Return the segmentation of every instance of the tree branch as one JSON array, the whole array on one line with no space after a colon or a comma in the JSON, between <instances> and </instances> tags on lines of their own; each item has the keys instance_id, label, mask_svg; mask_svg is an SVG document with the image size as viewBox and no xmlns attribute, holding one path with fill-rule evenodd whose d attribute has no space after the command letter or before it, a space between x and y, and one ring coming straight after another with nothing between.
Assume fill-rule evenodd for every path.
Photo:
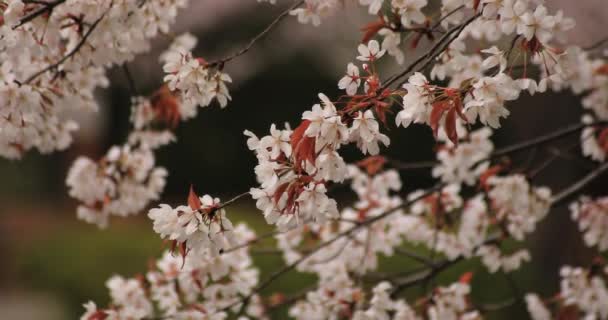
<instances>
[{"instance_id":1,"label":"tree branch","mask_svg":"<svg viewBox=\"0 0 608 320\"><path fill-rule=\"evenodd\" d=\"M250 50L256 42L262 38L268 33L282 20L289 15L290 12L303 4L305 0L298 0L291 6L280 14L262 31L250 40L248 44L240 50L233 54L229 56L209 63L209 67L216 66L222 66L226 63L244 54Z\"/></svg>"},{"instance_id":2,"label":"tree branch","mask_svg":"<svg viewBox=\"0 0 608 320\"><path fill-rule=\"evenodd\" d=\"M65 2L67 0L56 0L46 3L41 3L42 5L41 7L35 10L21 19L18 24L12 27L13 31L14 30L28 23L38 17L44 14L49 13L57 6ZM24 3L28 3L28 1L24 1ZM40 3L39 1L34 3ZM33 3L35 2L30 2Z\"/></svg>"},{"instance_id":3,"label":"tree branch","mask_svg":"<svg viewBox=\"0 0 608 320\"><path fill-rule=\"evenodd\" d=\"M558 204L562 202L582 189L592 181L600 176L608 170L608 162L605 162L579 180L557 194L552 197L551 202L553 206Z\"/></svg>"},{"instance_id":4,"label":"tree branch","mask_svg":"<svg viewBox=\"0 0 608 320\"><path fill-rule=\"evenodd\" d=\"M111 3L107 10L105 10L101 16L93 22L93 23L89 28L80 41L71 51L58 61L37 72L26 79L23 83L28 84L39 76L51 70L57 69L60 66L77 53L84 45L89 37L101 21L106 15L112 7L114 3Z\"/></svg>"}]
</instances>

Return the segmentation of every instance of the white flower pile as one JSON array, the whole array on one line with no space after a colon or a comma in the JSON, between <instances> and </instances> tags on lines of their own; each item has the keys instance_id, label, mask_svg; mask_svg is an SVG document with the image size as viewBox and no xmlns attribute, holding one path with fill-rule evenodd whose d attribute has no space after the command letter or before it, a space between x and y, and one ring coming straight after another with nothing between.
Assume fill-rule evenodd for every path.
<instances>
[{"instance_id":1,"label":"white flower pile","mask_svg":"<svg viewBox=\"0 0 608 320\"><path fill-rule=\"evenodd\" d=\"M102 159L96 162L86 157L81 157L77 159L69 170L66 182L69 188L69 195L81 202L77 210L78 218L101 227L107 227L110 215L123 216L121 217L140 213L153 200L157 200L164 188L167 171L161 167L155 167L155 158L152 150L148 148L134 148L126 146L113 146Z\"/></svg>"},{"instance_id":2,"label":"white flower pile","mask_svg":"<svg viewBox=\"0 0 608 320\"><path fill-rule=\"evenodd\" d=\"M149 1L129 0L65 0L53 5L38 1L7 0L0 7L0 121L0 156L16 159L33 148L45 153L67 148L72 143L72 134L79 127L70 117L75 110L96 110L99 106L93 95L94 89L109 85L105 75L105 68L131 61L136 55L150 50L150 40L159 34L168 32L177 15L177 11L188 4L188 0L153 0ZM25 20L29 15L38 11L42 12L29 21Z\"/></svg>"},{"instance_id":3,"label":"white flower pile","mask_svg":"<svg viewBox=\"0 0 608 320\"><path fill-rule=\"evenodd\" d=\"M608 197L602 197L593 200L587 197L582 197L579 201L575 202L570 205L571 215L572 219L577 222L580 230L584 235L583 236L584 241L587 246L592 247L597 246L598 250L605 251L608 249Z\"/></svg>"},{"instance_id":4,"label":"white flower pile","mask_svg":"<svg viewBox=\"0 0 608 320\"><path fill-rule=\"evenodd\" d=\"M515 271L533 258L523 242L554 205L549 188L532 186L523 172L517 174L505 162L492 163L497 153L490 138L510 114L510 103L523 95L568 89L582 96L584 112L580 129L582 153L597 162L605 162L608 146L608 63L588 50L563 44L563 34L575 24L560 11L550 13L541 0L443 0L436 3L425 0L358 0L358 8L375 17L362 28L363 38L336 87L342 91L335 99L319 93L319 102L303 112L296 126L271 124L268 134L260 136L245 130L248 148L256 155L256 184L248 191L268 224L275 225L277 248L288 266L268 279L274 280L291 269L316 276L315 286L300 297L266 299L261 295L271 282L260 282L247 247L260 240L244 225L233 226L224 209L241 196L223 203L210 195L199 196L191 189L186 205L160 204L147 211L155 232L173 246L142 278L114 276L107 281L111 303L102 309L92 302L86 303L83 320L206 319L267 319L281 303L293 303L288 314L295 319L418 320L474 320L483 318L470 296L470 273L451 285L435 287L412 306L400 296L410 277L388 275L389 282L363 283L380 273L380 260L397 255L408 256L425 267L422 281L429 284L435 273L463 259L479 259L490 273ZM104 72L111 67L124 64L150 49L150 41L159 34L167 34L180 9L187 6L188 0L70 0L44 1L0 0L0 156L17 159L33 148L45 153L68 148L78 124L70 119L73 110L97 110L93 90L109 85ZM97 161L82 156L75 161L66 178L70 196L79 201L78 218L105 228L111 215L126 216L144 212L164 189L167 171L156 165L154 151L176 140L173 129L216 101L223 109L232 98L226 85L232 81L223 67L251 47L213 62L192 55L198 39L187 33L177 37L159 59L165 73L162 86L149 95L132 97L131 131L122 145L113 147ZM567 307L586 319L608 319L607 269L600 259L589 269L562 267L560 293L547 301L531 293L524 298L534 320L550 319ZM402 183L398 160L379 155L391 143L389 123L405 128L417 123L430 127L437 142L436 161L429 169L439 185L426 191ZM593 199L585 197L571 205L572 217L578 224L587 247L608 250L608 204L605 195ZM341 0L303 0L290 6L269 27L253 38L250 47L285 16L295 16L299 22L317 26L336 12L351 9ZM403 64L419 44L433 48L405 69L397 68L395 74L385 74L386 55ZM349 185L357 199L340 207L331 192L338 184ZM367 158L347 165L344 150L351 147ZM408 251L414 245L433 252L424 258ZM503 240L519 241L517 248L506 250ZM277 5L277 0L257 0Z\"/></svg>"},{"instance_id":5,"label":"white flower pile","mask_svg":"<svg viewBox=\"0 0 608 320\"><path fill-rule=\"evenodd\" d=\"M170 49L168 53L162 59L164 63L163 69L167 74L164 79L171 91L179 91L183 99L191 104L198 105L204 107L209 105L215 98L223 109L231 98L225 83L232 81L229 75L220 71L219 69L210 67L207 62L200 58L194 58L188 48L181 46L177 46Z\"/></svg>"},{"instance_id":6,"label":"white flower pile","mask_svg":"<svg viewBox=\"0 0 608 320\"><path fill-rule=\"evenodd\" d=\"M522 241L525 235L534 231L536 224L546 216L549 211L551 204L551 191L545 187L536 188L529 185L524 176L516 174L504 177L495 176L488 178L488 183L491 188L488 195L492 202L493 209L497 219L505 222L507 230L514 239Z\"/></svg>"},{"instance_id":7,"label":"white flower pile","mask_svg":"<svg viewBox=\"0 0 608 320\"><path fill-rule=\"evenodd\" d=\"M114 276L107 281L107 286L110 292L111 304L108 308L99 308L92 302L85 304L86 312L80 319L84 320L97 319L118 319L141 320L150 318L217 320L226 319L228 313L224 309L230 307L244 295L250 294L258 282L258 270L252 267L252 261L246 246L229 250L221 255L192 251L185 260L181 257L167 252L158 260L153 268L146 273L145 277L127 279L120 276ZM242 223L234 227L234 239L240 244L254 239L254 233ZM247 308L246 315L253 317L260 316L258 308ZM253 304L260 299L252 299Z\"/></svg>"},{"instance_id":8,"label":"white flower pile","mask_svg":"<svg viewBox=\"0 0 608 320\"><path fill-rule=\"evenodd\" d=\"M154 231L160 234L161 238L174 241L175 246L181 246L183 256L192 252L200 254L208 253L209 255L218 254L231 246L236 245L234 233L234 228L230 220L226 216L225 210L220 207L221 204L219 198L213 198L207 194L199 198L192 192L190 197L198 198L198 203L193 205L190 198L188 206L180 206L173 208L166 204L161 204L159 208L154 208L149 211L148 216L153 222Z\"/></svg>"},{"instance_id":9,"label":"white flower pile","mask_svg":"<svg viewBox=\"0 0 608 320\"><path fill-rule=\"evenodd\" d=\"M464 183L468 185L474 185L477 181L480 175L488 169L489 162L488 160L494 148L493 142L489 139L492 134L492 130L488 128L483 128L467 134L465 132L466 140L461 142L456 146L445 146L437 152L437 157L441 164L434 167L432 173L433 177L439 177L443 182L450 183Z\"/></svg>"},{"instance_id":10,"label":"white flower pile","mask_svg":"<svg viewBox=\"0 0 608 320\"><path fill-rule=\"evenodd\" d=\"M532 293L526 294L526 301L528 310L533 320L544 320L555 319L557 315L566 314L577 319L604 319L608 317L608 289L605 282L608 278L608 268L605 267L586 269L579 267L563 266L560 271L560 291L554 298L543 300L536 294Z\"/></svg>"},{"instance_id":11,"label":"white flower pile","mask_svg":"<svg viewBox=\"0 0 608 320\"><path fill-rule=\"evenodd\" d=\"M130 120L132 129L124 145L112 147L102 159L95 161L83 156L78 158L71 167L66 182L70 190L69 194L82 203L77 210L78 218L101 227L107 227L109 215L125 216L137 214L143 211L151 201L157 200L164 188L167 172L164 168L155 167L155 150L176 140L172 130L180 121L190 119L197 114L197 104L184 98L184 95L173 92L167 87L162 87L149 97L133 97ZM176 50L191 50L196 44L196 38L187 33L175 38L168 50L160 55L162 60Z\"/></svg>"}]
</instances>

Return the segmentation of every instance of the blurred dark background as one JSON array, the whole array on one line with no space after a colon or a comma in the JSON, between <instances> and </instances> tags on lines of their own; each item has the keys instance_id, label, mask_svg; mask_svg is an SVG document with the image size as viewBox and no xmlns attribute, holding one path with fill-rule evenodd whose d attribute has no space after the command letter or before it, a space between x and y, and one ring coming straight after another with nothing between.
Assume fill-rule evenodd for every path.
<instances>
[{"instance_id":1,"label":"blurred dark background","mask_svg":"<svg viewBox=\"0 0 608 320\"><path fill-rule=\"evenodd\" d=\"M21 161L0 161L0 228L0 314L7 319L76 319L82 311L80 305L90 299L103 303L108 301L104 281L114 273L129 275L144 271L149 260L159 256L164 247L144 214L126 219L113 219L108 230L100 230L75 219L76 202L68 197L64 181L67 170L76 156L85 155L94 158L102 156L111 145L123 143L129 128L128 117L131 92L121 67L109 71L112 87L98 91L101 109L98 114L78 115L82 127L76 141L69 150L48 155L29 153ZM317 92L336 97L339 93L336 84L349 62L355 59L360 34L354 31L371 19L363 9L347 1L346 10L317 28L298 24L294 18L288 18L248 53L228 65L226 69L235 82L229 86L233 100L223 111L216 105L200 110L196 119L180 124L177 130L178 141L160 150L156 161L170 171L162 202L184 203L189 185L194 184L199 192L213 194L225 199L245 191L255 184L253 172L255 157L246 147L243 130L248 129L259 135L266 134L271 123L297 125L301 113L317 102ZM173 34L190 31L200 39L194 55L213 60L233 52L270 22L284 7L258 4L254 1L229 0L225 1L194 1L190 10L182 13ZM590 252L582 247L580 237L564 207L555 210L539 227L539 232L527 242L533 251L533 262L514 274L516 282L525 292L532 288L551 295L557 288L557 271L560 264L588 264ZM497 147L530 138L579 121L581 112L579 97L565 92L556 94L525 95L510 105L511 115L493 137ZM550 7L561 8L578 22L577 30L570 35L571 43L585 45L606 35L596 25L603 25L608 15L601 0L574 4L565 0L547 2ZM391 139L390 157L404 161L433 160L433 141L430 129L418 126L397 130L391 123L387 132ZM162 37L155 42L152 51L129 64L139 93L151 94L162 83L162 69L157 60L158 54L170 43L170 37ZM509 285L501 275L486 275L474 261L443 275L444 280L454 280L458 273L470 268L476 271L474 296L486 301L500 300L510 294ZM548 185L557 190L584 175L588 169L571 161L558 160L535 179L535 183ZM250 201L246 200L228 211L232 220L245 220L260 232L269 229ZM428 170L401 172L406 190L428 186L432 183ZM311 278L291 274L287 279L268 289L268 293L276 291L294 291ZM265 276L280 264L280 256L262 255L255 257ZM543 147L534 154L525 153L516 155L515 161L533 159L532 165L537 165L550 154ZM412 267L410 261L392 260L381 265L383 271L402 271ZM588 187L589 194L606 191L606 177ZM579 137L575 135L554 143L555 147L572 145ZM397 67L391 58L386 58L382 67L390 74ZM347 160L361 159L360 152L345 149ZM508 310L522 316L520 305ZM409 51L405 56L411 59L419 54ZM349 194L336 194L341 198L348 198Z\"/></svg>"}]
</instances>

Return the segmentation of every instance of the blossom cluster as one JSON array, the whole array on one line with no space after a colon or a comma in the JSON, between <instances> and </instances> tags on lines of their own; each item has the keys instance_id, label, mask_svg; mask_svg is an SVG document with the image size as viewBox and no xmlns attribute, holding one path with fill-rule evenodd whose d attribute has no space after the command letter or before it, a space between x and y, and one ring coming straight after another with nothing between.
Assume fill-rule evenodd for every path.
<instances>
[{"instance_id":1,"label":"blossom cluster","mask_svg":"<svg viewBox=\"0 0 608 320\"><path fill-rule=\"evenodd\" d=\"M217 100L221 107L225 107L231 98L225 83L232 81L229 75L221 71L220 68L214 68L202 58L197 58L193 57L191 51L196 46L196 38L188 34L185 34L175 40L172 46L161 56L161 60L164 64L162 69L168 74L163 78L171 91L179 91L182 99L192 105L208 106L214 99Z\"/></svg>"},{"instance_id":2,"label":"blossom cluster","mask_svg":"<svg viewBox=\"0 0 608 320\"><path fill-rule=\"evenodd\" d=\"M228 309L244 295L250 294L258 282L258 270L254 268L247 247L227 249L225 254L219 255L208 252L192 252L186 260L167 251L143 277L127 278L116 275L110 278L106 284L110 292L111 304L106 308L100 308L93 301L85 304L86 312L82 315L81 320L102 319L123 319L138 320L160 318L181 320L194 319L217 320L226 319ZM233 228L234 239L240 244L252 240L255 236L252 230L240 223ZM260 307L256 307L255 298L246 311L247 316L260 317Z\"/></svg>"},{"instance_id":3,"label":"blossom cluster","mask_svg":"<svg viewBox=\"0 0 608 320\"><path fill-rule=\"evenodd\" d=\"M155 150L176 140L172 130L181 122L197 115L197 103L164 85L148 97L138 96L132 98L132 102L130 122L132 129L124 145L112 147L102 159L95 161L83 156L76 159L69 172L66 182L70 190L70 195L82 203L76 211L79 218L90 223L94 223L101 227L107 227L109 215L125 216L141 213L153 200L157 200L164 188L167 171L159 167L154 168L155 158ZM161 62L167 59L177 50L191 50L196 44L196 38L187 33L175 38L168 50L161 54Z\"/></svg>"},{"instance_id":4,"label":"blossom cluster","mask_svg":"<svg viewBox=\"0 0 608 320\"><path fill-rule=\"evenodd\" d=\"M387 282L381 282L372 289L370 300L366 302L361 289L354 286L353 281L344 275L343 271L335 270L338 277L325 279L317 290L309 292L305 300L299 302L290 309L290 315L296 319L327 319L337 315L357 320L396 319L405 319L409 320L428 319L434 320L447 319L477 320L482 319L481 314L470 305L468 298L470 287L466 281L460 281L444 287L438 287L426 300L419 315L404 299L391 299L391 292L394 288ZM361 308L362 304L369 307Z\"/></svg>"},{"instance_id":5,"label":"blossom cluster","mask_svg":"<svg viewBox=\"0 0 608 320\"><path fill-rule=\"evenodd\" d=\"M221 206L220 200L207 195L199 198L192 189L188 201L188 206L180 206L173 208L166 204L161 204L158 208L154 208L149 211L148 216L153 222L154 231L161 235L162 239L167 239L173 242L173 247L180 247L181 254L185 256L191 252L206 253L210 255L216 255L235 244L234 228L231 222L226 216L226 212Z\"/></svg>"},{"instance_id":6,"label":"blossom cluster","mask_svg":"<svg viewBox=\"0 0 608 320\"><path fill-rule=\"evenodd\" d=\"M608 248L608 197L604 197L593 199L587 197L583 197L578 201L571 204L570 207L572 219L577 222L580 230L584 235L583 238L586 245L590 247L598 246L597 247L599 251L606 251Z\"/></svg>"},{"instance_id":7,"label":"blossom cluster","mask_svg":"<svg viewBox=\"0 0 608 320\"><path fill-rule=\"evenodd\" d=\"M549 13L540 0L441 0L436 18L428 13L438 7L426 0L358 0L369 14L379 17L362 28L364 34L354 59L346 64L346 73L336 84L343 94L333 99L320 93L319 102L303 112L296 126L271 124L268 134L260 136L245 130L248 148L256 155L256 184L248 191L268 224L276 225L277 250L287 265L276 277L292 269L317 276L313 288L290 301L279 295L269 301L259 294L270 282L260 282L247 247L260 240L244 225L231 223L225 208L236 199L223 202L214 196L196 194L191 186L186 205L161 204L147 211L155 232L173 247L142 278L111 277L107 283L112 303L102 309L90 301L81 319L224 319L234 317L266 319L280 303L293 303L288 314L297 319L482 319L471 298L470 273L451 285L437 285L412 306L398 294L412 280L398 275L370 286L362 285L365 278L379 271L381 259L398 255L410 257L425 268L421 278L427 284L443 268L463 259L477 259L490 273L515 271L533 258L523 243L556 202L549 188L534 186L525 171L514 171L507 161L494 162L497 153L490 138L510 114L509 104L523 95L567 89L582 95L585 114L580 125L582 154L598 162L605 161L608 148L608 63L583 49L563 46L562 35L575 24L560 11ZM71 109L97 109L92 90L106 85L105 68L126 63L150 48L150 40L160 33L167 34L179 8L186 7L188 0L59 0L54 2L7 0L0 2L0 155L15 159L32 148L45 152L67 148L77 124L65 118ZM168 171L156 165L154 151L176 139L172 130L181 122L196 116L199 109L216 101L223 109L232 98L226 85L232 81L223 68L272 28L267 28L238 54L211 62L192 54L198 40L189 33L177 37L159 59L165 73L163 85L150 95L132 97L131 130L123 145L112 147L101 159L77 158L66 179L70 195L79 201L78 218L105 227L111 215L125 216L144 211L151 201L159 200ZM588 319L608 317L607 269L600 260L589 269L563 267L559 295L547 301L532 293L525 298L533 319L548 319L566 309ZM437 142L435 161L428 168L438 185L425 191L405 184L396 162L379 154L392 141L387 134L392 122L403 129L417 123L429 126ZM606 196L593 199L585 197L571 205L572 217L578 224L587 245L605 251L608 246ZM270 25L291 14L301 22L316 25L344 6L340 0L306 0L295 3ZM387 76L381 66L389 55L399 64L405 63L406 41L412 50L428 40L432 48L403 71ZM356 197L349 205L339 205L330 192L341 184L348 185ZM346 147L356 147L367 158L348 164L342 154ZM431 252L430 257L418 255L418 247ZM514 249L506 241L518 243Z\"/></svg>"},{"instance_id":8,"label":"blossom cluster","mask_svg":"<svg viewBox=\"0 0 608 320\"><path fill-rule=\"evenodd\" d=\"M598 270L589 270L579 267L563 266L560 271L560 291L555 298L542 300L536 293L530 293L526 295L526 301L529 312L533 320L543 320L554 319L556 315L567 315L573 318L582 319L603 319L608 317L608 289L605 282L608 278L608 269L600 266Z\"/></svg>"},{"instance_id":9,"label":"blossom cluster","mask_svg":"<svg viewBox=\"0 0 608 320\"><path fill-rule=\"evenodd\" d=\"M18 158L33 148L45 153L67 148L72 143L72 135L79 125L70 118L72 113L79 110L88 111L96 110L98 106L93 94L94 89L109 85L104 71L109 67L129 62L138 54L150 50L150 40L160 33L167 33L171 24L175 21L178 10L188 4L187 0L150 1L128 0L71 0L46 2L38 1L8 0L0 5L0 89L0 155L13 159Z\"/></svg>"},{"instance_id":10,"label":"blossom cluster","mask_svg":"<svg viewBox=\"0 0 608 320\"><path fill-rule=\"evenodd\" d=\"M79 219L104 227L108 226L110 215L126 216L140 213L146 207L150 201L159 199L161 193L164 188L167 171L161 167L155 167L155 160L152 150L148 148L132 148L128 145L112 147L104 157L96 162L86 157L78 157L70 169L66 180L70 196L80 201L81 205L77 209L77 215Z\"/></svg>"}]
</instances>

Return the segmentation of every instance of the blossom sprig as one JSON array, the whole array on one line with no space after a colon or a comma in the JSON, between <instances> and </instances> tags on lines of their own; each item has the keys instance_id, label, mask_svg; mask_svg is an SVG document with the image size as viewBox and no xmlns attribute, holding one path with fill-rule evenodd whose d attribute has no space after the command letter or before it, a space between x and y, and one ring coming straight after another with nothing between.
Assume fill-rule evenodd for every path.
<instances>
[{"instance_id":1,"label":"blossom sprig","mask_svg":"<svg viewBox=\"0 0 608 320\"><path fill-rule=\"evenodd\" d=\"M20 158L29 150L36 149L44 153L66 149L72 143L72 136L79 126L70 118L74 111L92 111L98 109L98 102L94 99L93 90L109 85L104 71L112 65L123 64L133 59L135 55L150 50L150 40L160 33L166 33L176 17L178 10L186 6L189 1L140 1L134 0L102 1L93 6L80 2L57 0L51 2L11 0L4 2L0 10L0 54L2 62L0 81L0 100L4 106L0 120L0 155L10 158Z\"/></svg>"},{"instance_id":2,"label":"blossom sprig","mask_svg":"<svg viewBox=\"0 0 608 320\"><path fill-rule=\"evenodd\" d=\"M464 114L465 98L471 90L475 87L468 85L463 88L447 88L430 84L424 75L420 73L416 73L408 79L408 83L403 86L406 92L403 98L403 109L396 116L396 124L407 128L412 123L422 123L427 124L431 127L436 138L439 136L439 128L442 127L446 135L452 143L458 144L457 121L459 119L465 123L468 123L468 119Z\"/></svg>"},{"instance_id":3,"label":"blossom sprig","mask_svg":"<svg viewBox=\"0 0 608 320\"><path fill-rule=\"evenodd\" d=\"M111 303L107 308L100 308L93 301L84 304L86 311L80 319L86 320L99 319L136 319L140 320L154 318L189 319L205 319L218 320L225 319L229 313L221 310L240 299L241 295L250 294L258 282L259 272L254 267L247 247L241 247L218 256L209 252L191 252L186 260L167 251L150 267L144 276L128 278L116 275L110 278L106 283L110 293ZM249 241L255 237L253 231L243 224L239 224L234 227L235 241L241 243ZM245 314L251 317L260 317L262 308L260 299L253 299Z\"/></svg>"},{"instance_id":4,"label":"blossom sprig","mask_svg":"<svg viewBox=\"0 0 608 320\"><path fill-rule=\"evenodd\" d=\"M161 167L155 167L155 160L153 152L150 148L144 146L140 147L132 147L128 145L112 147L105 156L96 162L86 157L79 157L70 168L66 181L70 196L82 202L77 209L78 218L101 227L107 227L110 215L125 216L137 214L145 208L151 200L158 200L166 182L167 170Z\"/></svg>"},{"instance_id":5,"label":"blossom sprig","mask_svg":"<svg viewBox=\"0 0 608 320\"><path fill-rule=\"evenodd\" d=\"M571 216L574 221L577 222L580 230L583 234L583 238L586 245L590 247L596 247L600 251L604 251L608 250L608 197L601 197L596 199L592 199L588 197L583 197L570 205Z\"/></svg>"},{"instance_id":6,"label":"blossom sprig","mask_svg":"<svg viewBox=\"0 0 608 320\"><path fill-rule=\"evenodd\" d=\"M563 266L560 270L560 291L553 298L542 299L535 293L528 293L525 298L528 310L533 320L537 320L550 319L560 315L565 315L576 318L603 318L608 317L608 289L606 284L608 280L608 269L602 260L598 258L589 269L581 267Z\"/></svg>"},{"instance_id":7,"label":"blossom sprig","mask_svg":"<svg viewBox=\"0 0 608 320\"><path fill-rule=\"evenodd\" d=\"M167 86L162 86L149 97L133 96L130 121L133 128L124 145L112 147L102 159L94 161L86 157L79 157L74 163L68 173L66 183L70 190L68 194L82 203L77 210L78 219L103 227L108 226L110 215L125 216L137 214L144 210L151 201L158 199L165 186L167 172L164 168L154 167L155 157L153 151L176 140L172 131L180 122L196 115L196 105L184 100L181 96L169 90ZM176 48L192 48L197 41L191 34L185 34L176 38L167 52L162 54L160 59Z\"/></svg>"},{"instance_id":8,"label":"blossom sprig","mask_svg":"<svg viewBox=\"0 0 608 320\"><path fill-rule=\"evenodd\" d=\"M197 58L193 57L191 52L181 47L178 47L168 53L164 59L164 64L163 69L167 74L164 79L170 90L174 91L178 90L185 100L203 107L210 105L213 100L216 99L223 109L231 98L226 83L233 82L228 74L222 72L220 67L213 68L202 58Z\"/></svg>"},{"instance_id":9,"label":"blossom sprig","mask_svg":"<svg viewBox=\"0 0 608 320\"><path fill-rule=\"evenodd\" d=\"M211 255L218 255L231 246L235 245L234 228L219 200L208 195L198 196L191 187L188 197L188 205L174 208L162 203L158 208L150 209L148 216L154 223L154 231L160 234L161 238L171 241L174 248L179 248L181 255L185 258L190 252L207 253Z\"/></svg>"}]
</instances>

